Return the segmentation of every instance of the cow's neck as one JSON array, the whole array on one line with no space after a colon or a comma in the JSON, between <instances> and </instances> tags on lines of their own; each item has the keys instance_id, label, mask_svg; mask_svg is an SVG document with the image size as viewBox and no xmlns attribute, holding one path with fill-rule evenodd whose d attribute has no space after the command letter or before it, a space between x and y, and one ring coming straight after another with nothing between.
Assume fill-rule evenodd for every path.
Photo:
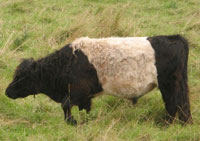
<instances>
[{"instance_id":1,"label":"cow's neck","mask_svg":"<svg viewBox=\"0 0 200 141\"><path fill-rule=\"evenodd\" d=\"M38 60L38 75L40 79L39 78L40 81L36 83L39 89L39 91L38 92L46 95L52 99L57 102L61 102L65 95L67 90L67 86L69 78L67 73L68 69L66 69L69 65L71 57L69 54L72 54L71 49L69 51L69 48L65 47L58 51L54 53L53 53L46 57L41 59L42 60Z\"/></svg>"}]
</instances>

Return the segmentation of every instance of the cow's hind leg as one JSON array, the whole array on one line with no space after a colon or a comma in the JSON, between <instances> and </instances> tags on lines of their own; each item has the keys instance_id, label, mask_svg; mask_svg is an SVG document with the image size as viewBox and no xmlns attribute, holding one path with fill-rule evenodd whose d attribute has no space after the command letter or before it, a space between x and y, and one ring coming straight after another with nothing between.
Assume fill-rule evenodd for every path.
<instances>
[{"instance_id":1,"label":"cow's hind leg","mask_svg":"<svg viewBox=\"0 0 200 141\"><path fill-rule=\"evenodd\" d=\"M191 114L190 109L189 94L187 93L189 93L187 81L187 69L185 68L181 69L176 75L177 79L176 80L177 92L176 90L177 98L176 96L177 100L177 106L179 107L177 107L179 119L180 120L186 123L192 123L192 118Z\"/></svg>"},{"instance_id":2,"label":"cow's hind leg","mask_svg":"<svg viewBox=\"0 0 200 141\"><path fill-rule=\"evenodd\" d=\"M71 110L72 106L71 105L70 99L71 98L68 97L64 98L64 99L62 103L62 108L64 112L64 118L66 122L72 125L76 125L77 123L77 122L73 117L71 114Z\"/></svg>"},{"instance_id":3,"label":"cow's hind leg","mask_svg":"<svg viewBox=\"0 0 200 141\"><path fill-rule=\"evenodd\" d=\"M192 122L192 118L191 116L189 98L188 93L187 78L185 74L184 74L185 72L181 70L177 70L176 72L169 77L165 78L163 82L159 84L159 88L160 88L165 105L166 110L168 114L167 116L167 120L170 124L174 119L176 114L176 112L178 112L180 120L186 123L187 122L191 123Z\"/></svg>"},{"instance_id":4,"label":"cow's hind leg","mask_svg":"<svg viewBox=\"0 0 200 141\"><path fill-rule=\"evenodd\" d=\"M158 84L161 91L165 106L169 116L168 119L169 122L172 122L176 114L177 111L179 115L179 119L184 122L191 122L192 120L190 110L190 106L188 93L187 76L187 66L189 50L189 47L187 42L182 36L178 35L172 35L170 36L157 36L148 38L155 52L156 66L157 70Z\"/></svg>"},{"instance_id":5,"label":"cow's hind leg","mask_svg":"<svg viewBox=\"0 0 200 141\"><path fill-rule=\"evenodd\" d=\"M171 83L169 80L168 83L160 84L159 87L162 94L162 97L165 104L165 108L167 112L167 116L166 119L168 123L172 123L173 119L174 120L177 110L177 103L176 98L175 87L174 83L175 83L172 79Z\"/></svg>"}]
</instances>

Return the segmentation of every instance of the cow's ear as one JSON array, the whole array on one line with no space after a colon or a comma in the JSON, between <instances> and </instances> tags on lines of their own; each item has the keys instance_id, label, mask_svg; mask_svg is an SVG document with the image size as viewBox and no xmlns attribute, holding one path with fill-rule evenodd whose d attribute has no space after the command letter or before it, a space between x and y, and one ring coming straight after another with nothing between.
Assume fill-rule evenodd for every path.
<instances>
[{"instance_id":1,"label":"cow's ear","mask_svg":"<svg viewBox=\"0 0 200 141\"><path fill-rule=\"evenodd\" d=\"M21 59L22 61L21 65L22 65L24 69L29 69L27 70L35 71L36 70L37 62L32 58L28 58L30 59Z\"/></svg>"},{"instance_id":2,"label":"cow's ear","mask_svg":"<svg viewBox=\"0 0 200 141\"><path fill-rule=\"evenodd\" d=\"M31 68L34 72L36 70L37 66L37 62L35 61L33 61L31 65Z\"/></svg>"},{"instance_id":3,"label":"cow's ear","mask_svg":"<svg viewBox=\"0 0 200 141\"><path fill-rule=\"evenodd\" d=\"M25 58L22 58L20 59L21 63L25 63L25 62L29 64L35 60L32 58L27 58L29 59Z\"/></svg>"},{"instance_id":4,"label":"cow's ear","mask_svg":"<svg viewBox=\"0 0 200 141\"><path fill-rule=\"evenodd\" d=\"M21 69L19 70L25 70L29 69L32 64L33 64L34 60L32 58L28 59L21 59L21 62L19 66L17 67Z\"/></svg>"}]
</instances>

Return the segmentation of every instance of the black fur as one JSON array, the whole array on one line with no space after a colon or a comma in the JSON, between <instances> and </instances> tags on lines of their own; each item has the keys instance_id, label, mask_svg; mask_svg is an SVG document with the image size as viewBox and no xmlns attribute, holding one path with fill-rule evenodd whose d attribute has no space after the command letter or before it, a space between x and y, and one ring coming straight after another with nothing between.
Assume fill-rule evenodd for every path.
<instances>
[{"instance_id":1,"label":"black fur","mask_svg":"<svg viewBox=\"0 0 200 141\"><path fill-rule=\"evenodd\" d=\"M65 119L70 123L75 124L76 122L71 115L71 107L76 104L80 110L85 109L89 113L91 106L91 98L93 98L93 94L97 93L103 90L100 85L98 80L96 71L93 65L88 62L88 58L80 51L77 50L73 55L72 50L70 44L53 53L48 56L37 61L30 59L23 60L23 61L17 68L15 73L13 82L9 85L6 91L6 95L11 98L17 98L40 93L44 93L52 99L57 102L62 103L62 107L65 115Z\"/></svg>"},{"instance_id":2,"label":"black fur","mask_svg":"<svg viewBox=\"0 0 200 141\"><path fill-rule=\"evenodd\" d=\"M74 120L71 114L71 107L76 104L80 110L85 109L88 113L91 108L91 100L95 94L102 91L102 87L98 80L97 73L93 65L89 63L88 58L80 50L76 50L73 54L70 44L44 58L35 61L32 59L25 59L17 68L13 80L6 90L6 95L13 99L21 97L22 98L34 94L43 93L55 101L61 103L64 112L65 120L72 124L76 124L76 120ZM189 50L187 41L179 35L173 36L157 36L148 38L152 46L155 51L156 65L158 73L158 81L160 90L162 94L166 109L168 113L168 121L172 122L177 112L178 112L180 120L186 122L192 122L188 92L187 77L187 68L188 54ZM138 98L135 98L131 100L135 104Z\"/></svg>"},{"instance_id":3,"label":"black fur","mask_svg":"<svg viewBox=\"0 0 200 141\"><path fill-rule=\"evenodd\" d=\"M190 111L190 107L188 91L187 76L187 66L189 49L187 41L182 37L179 35L174 35L172 36L157 36L148 38L154 50L155 50L156 64L158 75L158 80L159 88L162 94L163 99L165 103L166 110L168 114L168 122L172 122L176 114L177 111L179 115L179 119L184 122L192 122L192 119Z\"/></svg>"}]
</instances>

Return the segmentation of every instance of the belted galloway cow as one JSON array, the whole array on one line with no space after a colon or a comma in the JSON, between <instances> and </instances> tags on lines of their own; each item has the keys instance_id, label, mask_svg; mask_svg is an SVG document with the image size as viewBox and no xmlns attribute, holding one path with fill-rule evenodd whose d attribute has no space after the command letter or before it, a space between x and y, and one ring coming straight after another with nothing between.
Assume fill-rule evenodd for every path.
<instances>
[{"instance_id":1,"label":"belted galloway cow","mask_svg":"<svg viewBox=\"0 0 200 141\"><path fill-rule=\"evenodd\" d=\"M177 113L180 120L186 123L192 121L188 91L187 63L189 50L187 41L181 35L172 35L168 36L140 37L118 37L100 38L98 39L85 37L77 39L71 43L43 58L37 60L31 59L24 59L16 69L13 80L6 90L6 95L13 99L26 97L30 95L36 95L41 93L46 95L55 101L61 104L64 112L65 120L71 124L76 124L77 122L71 114L71 109L73 105L79 106L79 110L85 109L88 113L91 108L91 99L95 97L98 94L104 93L119 97L128 99L135 103L136 103L138 98L144 95L156 87L160 89L167 113L167 120L170 124L174 119Z\"/></svg>"}]
</instances>

